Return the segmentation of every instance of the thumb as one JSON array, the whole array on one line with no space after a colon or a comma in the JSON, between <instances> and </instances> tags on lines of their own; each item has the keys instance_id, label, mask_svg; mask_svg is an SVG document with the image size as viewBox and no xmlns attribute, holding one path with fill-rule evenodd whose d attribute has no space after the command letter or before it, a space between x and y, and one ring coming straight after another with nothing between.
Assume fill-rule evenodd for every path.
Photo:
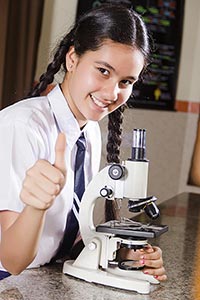
<instances>
[{"instance_id":1,"label":"thumb","mask_svg":"<svg viewBox=\"0 0 200 300\"><path fill-rule=\"evenodd\" d=\"M61 171L65 176L66 173L66 165L65 160L66 142L66 137L64 133L59 133L56 141L55 148L55 160L54 167L55 167Z\"/></svg>"},{"instance_id":2,"label":"thumb","mask_svg":"<svg viewBox=\"0 0 200 300\"><path fill-rule=\"evenodd\" d=\"M150 253L154 252L154 249L152 245L148 244L145 248L146 252Z\"/></svg>"}]
</instances>

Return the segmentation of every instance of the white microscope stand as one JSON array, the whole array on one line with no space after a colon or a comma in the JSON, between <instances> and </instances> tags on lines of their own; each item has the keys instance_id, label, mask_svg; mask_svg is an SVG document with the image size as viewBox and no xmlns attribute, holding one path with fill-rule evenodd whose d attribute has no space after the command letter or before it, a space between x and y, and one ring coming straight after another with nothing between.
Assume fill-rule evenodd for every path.
<instances>
[{"instance_id":1,"label":"white microscope stand","mask_svg":"<svg viewBox=\"0 0 200 300\"><path fill-rule=\"evenodd\" d=\"M108 173L109 166L106 167L97 174L88 186L83 196L80 207L79 218L80 231L85 247L75 261L69 260L65 261L63 268L63 273L82 279L86 281L137 292L143 294L148 294L150 291L150 283L155 284L160 283L153 276L147 275L138 270L136 271L123 270L114 265L110 266L108 261L113 261L116 255L116 251L119 247L123 239L110 233L96 232L93 220L93 214L95 202L100 196L100 190L106 186L111 187L114 192L113 198L111 200L115 198L123 199L124 197L129 198L145 198L148 176L148 162L141 163L130 161L125 161L124 166L127 170L126 175L123 179L115 180L111 179ZM141 179L143 183L141 188Z\"/></svg>"}]
</instances>

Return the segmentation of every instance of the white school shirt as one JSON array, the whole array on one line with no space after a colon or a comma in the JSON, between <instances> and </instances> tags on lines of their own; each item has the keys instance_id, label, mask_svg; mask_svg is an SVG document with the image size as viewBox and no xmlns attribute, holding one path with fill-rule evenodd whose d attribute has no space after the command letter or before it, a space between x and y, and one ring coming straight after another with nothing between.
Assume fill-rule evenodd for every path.
<instances>
[{"instance_id":1,"label":"white school shirt","mask_svg":"<svg viewBox=\"0 0 200 300\"><path fill-rule=\"evenodd\" d=\"M53 164L55 160L55 145L59 130L65 133L67 142L66 153L67 178L66 183L59 196L55 200L52 206L47 211L44 228L39 245L38 253L36 257L29 267L38 267L43 264L48 263L55 254L63 235L66 223L67 215L72 206L73 200L74 178L74 166L76 150L76 142L81 133L77 120L75 119L58 84L47 96L28 99L19 102L6 108L0 112L0 210L9 210L17 212L21 212L25 206L19 196L25 176L25 172L39 159L44 159ZM101 136L98 123L93 121L89 121L83 130L86 138L86 145L85 164L84 168L85 174L85 184L87 185L94 175L98 172L101 154ZM4 269L0 263L0 271Z\"/></svg>"}]
</instances>

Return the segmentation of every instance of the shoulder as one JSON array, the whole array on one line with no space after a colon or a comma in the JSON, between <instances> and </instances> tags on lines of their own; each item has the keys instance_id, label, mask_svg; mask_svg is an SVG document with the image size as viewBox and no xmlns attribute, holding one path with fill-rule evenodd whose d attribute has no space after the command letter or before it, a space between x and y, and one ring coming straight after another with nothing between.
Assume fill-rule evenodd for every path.
<instances>
[{"instance_id":1,"label":"shoulder","mask_svg":"<svg viewBox=\"0 0 200 300\"><path fill-rule=\"evenodd\" d=\"M48 101L48 98L44 96L45 97L39 97L22 100L0 111L0 126L11 126L11 125L15 126L19 125L23 126L27 126L31 128L50 126L53 120L53 118Z\"/></svg>"},{"instance_id":2,"label":"shoulder","mask_svg":"<svg viewBox=\"0 0 200 300\"><path fill-rule=\"evenodd\" d=\"M34 153L34 157L46 159L48 158L51 159L51 151L54 147L55 142L57 134L57 129L53 115L49 105L47 97L38 97L21 101L4 109L0 113L0 141L6 140L5 146L3 151L5 152L7 147L8 148L16 149L15 153L16 152L21 150L23 154L26 151L30 153Z\"/></svg>"}]
</instances>

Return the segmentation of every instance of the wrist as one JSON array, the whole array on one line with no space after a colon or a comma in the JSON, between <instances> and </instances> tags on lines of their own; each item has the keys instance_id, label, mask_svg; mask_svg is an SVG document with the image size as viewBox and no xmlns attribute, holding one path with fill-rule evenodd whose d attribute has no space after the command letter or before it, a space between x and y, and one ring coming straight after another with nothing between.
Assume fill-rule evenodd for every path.
<instances>
[{"instance_id":1,"label":"wrist","mask_svg":"<svg viewBox=\"0 0 200 300\"><path fill-rule=\"evenodd\" d=\"M30 212L32 216L33 214L39 216L44 216L46 213L47 209L42 209L29 205L27 205L26 204L25 209L29 214Z\"/></svg>"}]
</instances>

